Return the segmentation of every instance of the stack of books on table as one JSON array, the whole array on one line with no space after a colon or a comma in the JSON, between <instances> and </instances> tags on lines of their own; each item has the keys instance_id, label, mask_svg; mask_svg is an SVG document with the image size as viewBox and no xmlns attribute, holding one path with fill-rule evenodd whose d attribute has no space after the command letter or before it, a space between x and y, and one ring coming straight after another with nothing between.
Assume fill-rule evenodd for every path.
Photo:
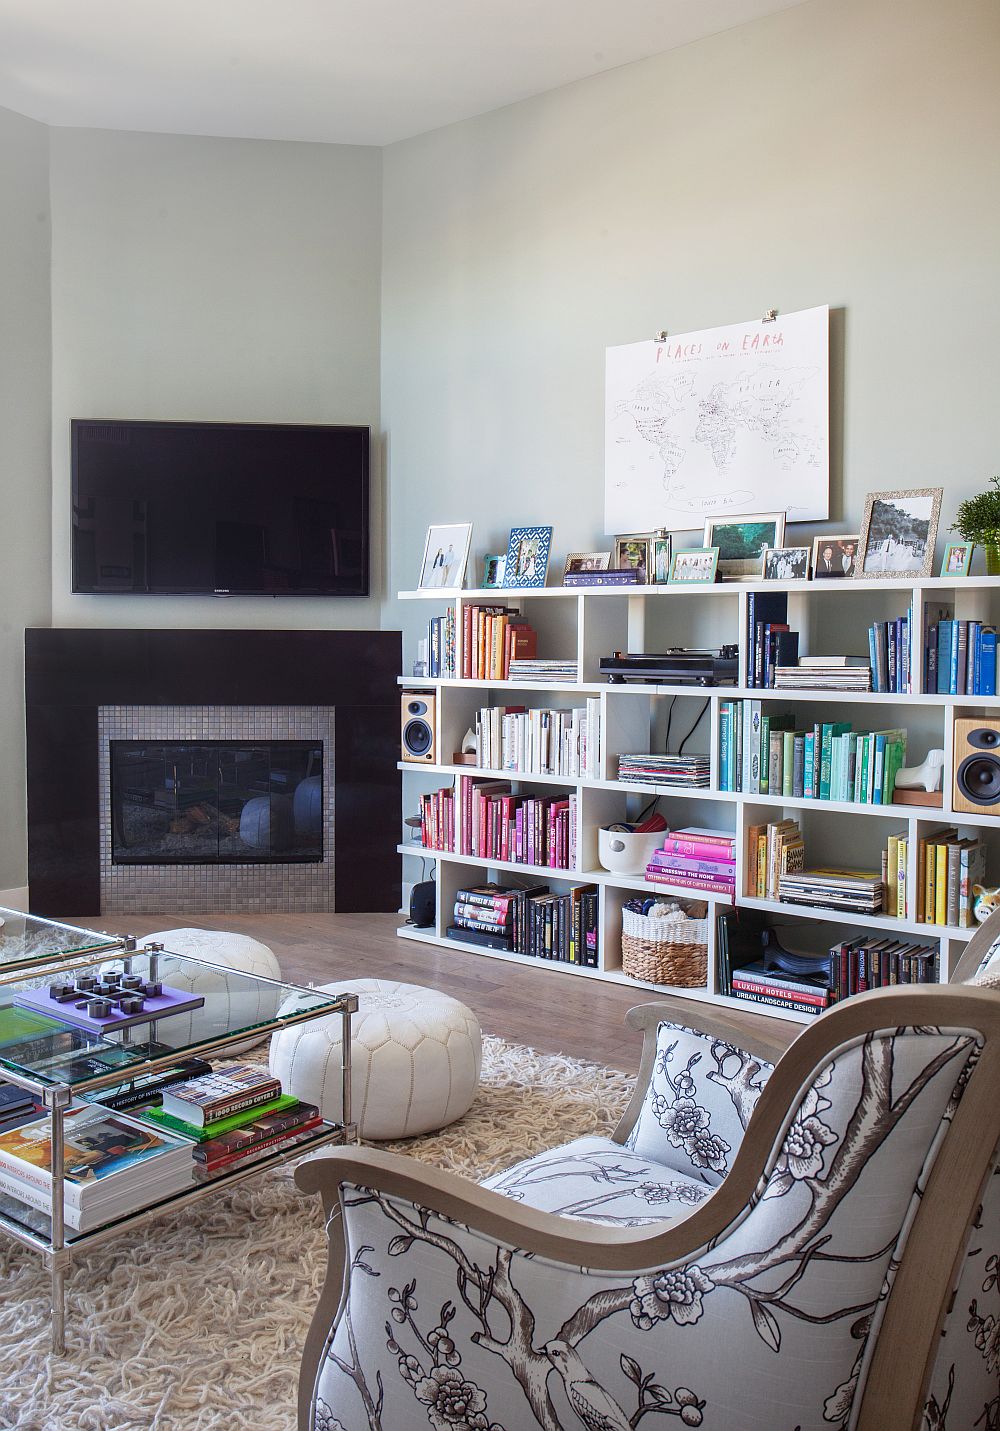
<instances>
[{"instance_id":1,"label":"stack of books on table","mask_svg":"<svg viewBox=\"0 0 1000 1431\"><path fill-rule=\"evenodd\" d=\"M173 1086L163 1092L160 1106L146 1109L141 1116L156 1127L194 1143L193 1156L197 1178L241 1167L304 1140L322 1123L318 1108L282 1093L280 1082L261 1066L223 1063L210 1073Z\"/></svg>"},{"instance_id":2,"label":"stack of books on table","mask_svg":"<svg viewBox=\"0 0 1000 1431\"><path fill-rule=\"evenodd\" d=\"M509 666L508 680L535 683L575 683L578 679L578 665L576 660L536 659L511 659Z\"/></svg>"},{"instance_id":3,"label":"stack of books on table","mask_svg":"<svg viewBox=\"0 0 1000 1431\"><path fill-rule=\"evenodd\" d=\"M816 869L787 873L780 877L778 885L778 899L785 903L801 904L856 913L860 916L877 914L882 911L884 900L884 885L879 875L871 872L834 869Z\"/></svg>"},{"instance_id":4,"label":"stack of books on table","mask_svg":"<svg viewBox=\"0 0 1000 1431\"><path fill-rule=\"evenodd\" d=\"M666 836L663 847L653 853L646 868L646 877L650 882L678 887L708 894L717 894L735 898L735 836L710 829L688 827L671 832Z\"/></svg>"},{"instance_id":5,"label":"stack of books on table","mask_svg":"<svg viewBox=\"0 0 1000 1431\"><path fill-rule=\"evenodd\" d=\"M867 692L871 690L872 680L869 658L841 655L800 657L796 665L779 665L775 667L774 689L802 690L807 689L817 689Z\"/></svg>"},{"instance_id":6,"label":"stack of books on table","mask_svg":"<svg viewBox=\"0 0 1000 1431\"><path fill-rule=\"evenodd\" d=\"M708 755L622 754L618 757L618 781L626 783L686 788L707 788L710 782L710 761Z\"/></svg>"},{"instance_id":7,"label":"stack of books on table","mask_svg":"<svg viewBox=\"0 0 1000 1431\"><path fill-rule=\"evenodd\" d=\"M81 1234L176 1194L192 1183L192 1159L189 1141L153 1127L133 1116L88 1106L65 1115L64 1182L64 1207L66 1227ZM53 1192L50 1119L46 1116L0 1134L0 1193L5 1197L5 1209L20 1203L50 1218Z\"/></svg>"},{"instance_id":8,"label":"stack of books on table","mask_svg":"<svg viewBox=\"0 0 1000 1431\"><path fill-rule=\"evenodd\" d=\"M44 1104L38 1102L30 1092L6 1081L0 1081L0 1134L46 1115Z\"/></svg>"}]
</instances>

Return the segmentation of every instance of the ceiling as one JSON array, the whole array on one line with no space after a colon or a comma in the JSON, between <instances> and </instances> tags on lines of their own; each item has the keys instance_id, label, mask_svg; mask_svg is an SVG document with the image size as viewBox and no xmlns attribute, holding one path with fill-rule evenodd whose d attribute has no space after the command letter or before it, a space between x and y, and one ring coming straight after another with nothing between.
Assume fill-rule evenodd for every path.
<instances>
[{"instance_id":1,"label":"ceiling","mask_svg":"<svg viewBox=\"0 0 1000 1431\"><path fill-rule=\"evenodd\" d=\"M800 3L796 0L0 0L0 105L51 125L235 137L382 145L507 105L584 77L679 46Z\"/></svg>"}]
</instances>

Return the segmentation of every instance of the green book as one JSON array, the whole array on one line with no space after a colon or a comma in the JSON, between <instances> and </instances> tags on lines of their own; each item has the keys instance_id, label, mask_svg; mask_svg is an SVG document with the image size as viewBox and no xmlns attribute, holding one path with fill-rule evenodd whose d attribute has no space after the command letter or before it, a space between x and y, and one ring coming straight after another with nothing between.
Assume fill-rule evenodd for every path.
<instances>
[{"instance_id":1,"label":"green book","mask_svg":"<svg viewBox=\"0 0 1000 1431\"><path fill-rule=\"evenodd\" d=\"M769 792L770 738L771 716L764 714L761 719L760 745L761 749L759 787L759 793L764 794Z\"/></svg>"},{"instance_id":2,"label":"green book","mask_svg":"<svg viewBox=\"0 0 1000 1431\"><path fill-rule=\"evenodd\" d=\"M781 794L786 797L793 798L794 790L793 780L795 731L791 730L782 733L783 744L782 765L782 783Z\"/></svg>"},{"instance_id":3,"label":"green book","mask_svg":"<svg viewBox=\"0 0 1000 1431\"><path fill-rule=\"evenodd\" d=\"M212 1123L206 1127L198 1127L166 1113L159 1107L151 1107L133 1115L152 1121L156 1124L200 1143L216 1137L220 1134L236 1129L262 1116L280 1111L295 1105L299 1100L292 1095L281 1095L273 1100Z\"/></svg>"},{"instance_id":4,"label":"green book","mask_svg":"<svg viewBox=\"0 0 1000 1431\"><path fill-rule=\"evenodd\" d=\"M872 737L866 734L860 741L862 748L860 764L860 780L859 803L869 803L868 790L868 778L871 755Z\"/></svg>"}]
</instances>

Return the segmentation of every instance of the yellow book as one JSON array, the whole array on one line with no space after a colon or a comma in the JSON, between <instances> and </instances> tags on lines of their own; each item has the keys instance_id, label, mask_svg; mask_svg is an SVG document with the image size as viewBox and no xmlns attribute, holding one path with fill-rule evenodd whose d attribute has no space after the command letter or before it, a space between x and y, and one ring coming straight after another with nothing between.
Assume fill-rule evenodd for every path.
<instances>
[{"instance_id":1,"label":"yellow book","mask_svg":"<svg viewBox=\"0 0 1000 1431\"><path fill-rule=\"evenodd\" d=\"M908 837L900 837L898 841L896 913L898 918L903 919L907 918L907 885L908 863Z\"/></svg>"},{"instance_id":2,"label":"yellow book","mask_svg":"<svg viewBox=\"0 0 1000 1431\"><path fill-rule=\"evenodd\" d=\"M935 847L935 909L933 923L943 926L947 924L948 843L938 843Z\"/></svg>"},{"instance_id":3,"label":"yellow book","mask_svg":"<svg viewBox=\"0 0 1000 1431\"><path fill-rule=\"evenodd\" d=\"M921 847L924 854L924 922L934 923L935 902L935 867L936 861L935 848L929 839L921 840Z\"/></svg>"},{"instance_id":4,"label":"yellow book","mask_svg":"<svg viewBox=\"0 0 1000 1431\"><path fill-rule=\"evenodd\" d=\"M893 834L888 836L887 845L887 856L885 881L886 901L886 914L892 917L897 917L898 851L900 836Z\"/></svg>"},{"instance_id":5,"label":"yellow book","mask_svg":"<svg viewBox=\"0 0 1000 1431\"><path fill-rule=\"evenodd\" d=\"M748 828L746 850L746 895L751 898L756 897L760 894L760 888L758 882L758 838L764 826L753 825Z\"/></svg>"},{"instance_id":6,"label":"yellow book","mask_svg":"<svg viewBox=\"0 0 1000 1431\"><path fill-rule=\"evenodd\" d=\"M757 848L757 887L758 897L767 897L768 838L765 830L758 835Z\"/></svg>"}]
</instances>

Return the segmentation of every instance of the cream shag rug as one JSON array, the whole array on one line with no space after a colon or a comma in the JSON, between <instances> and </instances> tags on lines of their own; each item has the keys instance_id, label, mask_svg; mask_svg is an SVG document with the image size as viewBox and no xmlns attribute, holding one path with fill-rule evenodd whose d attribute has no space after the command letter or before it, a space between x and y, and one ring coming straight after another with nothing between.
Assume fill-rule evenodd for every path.
<instances>
[{"instance_id":1,"label":"cream shag rug","mask_svg":"<svg viewBox=\"0 0 1000 1431\"><path fill-rule=\"evenodd\" d=\"M319 1293L326 1263L320 1200L298 1194L289 1169L273 1171L147 1226L74 1264L67 1286L67 1355L55 1358L49 1351L48 1279L39 1256L0 1235L0 1427L29 1431L294 1431L300 1349ZM480 1093L466 1117L437 1134L386 1146L476 1181L544 1148L612 1128L631 1093L633 1079L595 1064L545 1054L487 1037Z\"/></svg>"}]
</instances>

